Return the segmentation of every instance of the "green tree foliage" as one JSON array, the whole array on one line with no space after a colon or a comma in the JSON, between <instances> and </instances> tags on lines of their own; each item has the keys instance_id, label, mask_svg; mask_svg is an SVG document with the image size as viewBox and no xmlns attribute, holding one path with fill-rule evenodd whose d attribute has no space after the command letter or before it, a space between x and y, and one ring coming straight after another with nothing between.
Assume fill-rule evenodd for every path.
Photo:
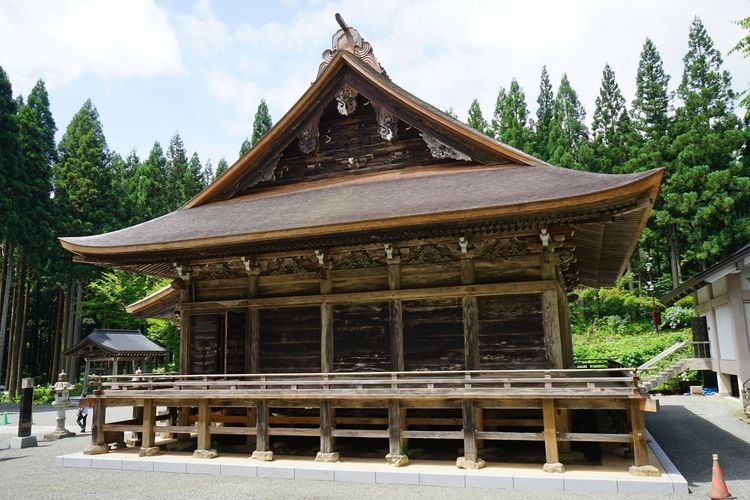
<instances>
[{"instance_id":1,"label":"green tree foliage","mask_svg":"<svg viewBox=\"0 0 750 500\"><path fill-rule=\"evenodd\" d=\"M584 122L585 118L585 111L579 100L576 92L571 86L567 77L564 73L554 102L553 113L550 129L548 148L550 155L550 162L556 165L571 168L581 168L580 157L583 148L587 147L588 131Z\"/></svg>"},{"instance_id":2,"label":"green tree foliage","mask_svg":"<svg viewBox=\"0 0 750 500\"><path fill-rule=\"evenodd\" d=\"M159 142L155 142L146 160L136 165L130 178L128 198L132 208L132 223L139 223L165 214L170 211L170 203L168 194L165 188L167 180L167 162L162 148Z\"/></svg>"},{"instance_id":3,"label":"green tree foliage","mask_svg":"<svg viewBox=\"0 0 750 500\"><path fill-rule=\"evenodd\" d=\"M635 126L646 142L663 137L667 134L669 124L668 109L670 104L668 90L669 75L665 73L662 59L656 47L650 38L647 38L642 49L636 76L636 96L632 103L632 115Z\"/></svg>"},{"instance_id":4,"label":"green tree foliage","mask_svg":"<svg viewBox=\"0 0 750 500\"><path fill-rule=\"evenodd\" d=\"M96 280L88 284L86 299L83 303L83 322L91 327L110 328L138 329L142 331L153 341L168 348L176 355L179 350L179 331L175 325L165 320L138 320L126 311L126 306L170 284L167 279L135 274L119 271L109 271L104 273Z\"/></svg>"},{"instance_id":5,"label":"green tree foliage","mask_svg":"<svg viewBox=\"0 0 750 500\"><path fill-rule=\"evenodd\" d=\"M197 153L193 153L189 161L188 170L183 182L183 186L185 199L182 201L186 201L190 199L200 192L205 187L204 178L204 170Z\"/></svg>"},{"instance_id":6,"label":"green tree foliage","mask_svg":"<svg viewBox=\"0 0 750 500\"><path fill-rule=\"evenodd\" d=\"M748 32L735 46L729 53L735 53L737 52L741 54L744 59L750 56L750 17L746 17L736 23ZM746 89L743 93L741 104L745 109L745 119L750 121L750 89Z\"/></svg>"},{"instance_id":7,"label":"green tree foliage","mask_svg":"<svg viewBox=\"0 0 750 500\"><path fill-rule=\"evenodd\" d=\"M0 237L7 238L11 227L18 227L18 222L16 218L17 214L13 201L13 192L18 188L17 183L21 161L18 140L17 102L13 99L11 84L5 71L0 66L0 213L4 214L0 223Z\"/></svg>"},{"instance_id":8,"label":"green tree foliage","mask_svg":"<svg viewBox=\"0 0 750 500\"><path fill-rule=\"evenodd\" d=\"M506 94L505 88L501 88L498 94L491 130L496 139L513 147L526 151L532 151L531 135L528 126L528 111L525 94L515 78L511 82L509 89Z\"/></svg>"},{"instance_id":9,"label":"green tree foliage","mask_svg":"<svg viewBox=\"0 0 750 500\"><path fill-rule=\"evenodd\" d=\"M452 106L451 106L446 110L444 112L445 114L455 119L458 119L458 115L457 114Z\"/></svg>"},{"instance_id":10,"label":"green tree foliage","mask_svg":"<svg viewBox=\"0 0 750 500\"><path fill-rule=\"evenodd\" d=\"M185 181L189 176L189 163L185 146L178 132L171 139L166 153L167 167L167 185L169 200L169 209L174 210L180 207L188 198L187 192L185 188Z\"/></svg>"},{"instance_id":11,"label":"green tree foliage","mask_svg":"<svg viewBox=\"0 0 750 500\"><path fill-rule=\"evenodd\" d=\"M480 132L491 136L492 132L489 128L487 121L483 117L480 105L477 99L473 99L468 111L468 118L467 122L468 126Z\"/></svg>"},{"instance_id":12,"label":"green tree foliage","mask_svg":"<svg viewBox=\"0 0 750 500\"><path fill-rule=\"evenodd\" d=\"M79 111L75 114L67 128L58 147L59 158L53 169L54 191L54 200L59 224L57 235L87 235L107 231L118 225L112 216L110 191L113 181L113 174L110 167L110 156L97 111L91 101L87 100Z\"/></svg>"},{"instance_id":13,"label":"green tree foliage","mask_svg":"<svg viewBox=\"0 0 750 500\"><path fill-rule=\"evenodd\" d=\"M664 70L662 58L653 42L648 37L644 43L640 56L636 77L636 93L631 105L631 119L635 132L630 149L630 157L625 166L625 172L634 172L662 168L667 168L666 177L671 173L669 151L671 140L669 129L671 120L668 113L670 104L670 95L668 88L670 77ZM654 260L654 269L657 274L671 274L671 268L677 269L677 262L670 266L670 255L676 256L676 252L670 251L673 247L668 229L656 225L657 216L663 209L663 199L660 195L655 202L653 213L641 237L636 257L642 260L647 256L652 256ZM637 267L641 268L644 262L638 262Z\"/></svg>"},{"instance_id":14,"label":"green tree foliage","mask_svg":"<svg viewBox=\"0 0 750 500\"><path fill-rule=\"evenodd\" d=\"M608 173L618 173L626 170L626 165L634 138L634 130L625 106L625 100L616 81L614 72L608 64L604 67L599 95L595 102L596 106L592 122L591 159L587 162L590 169L594 171Z\"/></svg>"},{"instance_id":15,"label":"green tree foliage","mask_svg":"<svg viewBox=\"0 0 750 500\"><path fill-rule=\"evenodd\" d=\"M253 123L252 134L250 138L244 140L240 150L240 156L242 156L264 136L273 125L273 123L265 100L261 99L255 114Z\"/></svg>"},{"instance_id":16,"label":"green tree foliage","mask_svg":"<svg viewBox=\"0 0 750 500\"><path fill-rule=\"evenodd\" d=\"M536 114L537 118L534 129L533 140L534 146L533 151L536 156L546 161L550 160L551 154L549 147L550 135L554 111L554 97L552 87L546 67L544 65L541 75L539 94L537 98L537 102L538 106Z\"/></svg>"},{"instance_id":17,"label":"green tree foliage","mask_svg":"<svg viewBox=\"0 0 750 500\"><path fill-rule=\"evenodd\" d=\"M206 163L203 170L202 175L203 182L204 186L207 186L213 182L214 177L215 179L213 166L210 157Z\"/></svg>"},{"instance_id":18,"label":"green tree foliage","mask_svg":"<svg viewBox=\"0 0 750 500\"><path fill-rule=\"evenodd\" d=\"M221 158L217 164L216 170L213 178L214 180L221 176L229 167L228 163L227 162L224 158Z\"/></svg>"},{"instance_id":19,"label":"green tree foliage","mask_svg":"<svg viewBox=\"0 0 750 500\"><path fill-rule=\"evenodd\" d=\"M731 76L721 68L723 60L700 20L696 18L691 25L682 78L677 93L683 105L677 108L673 128L671 154L674 158L674 167L663 187L664 210L658 214L657 224L663 227L673 227L683 263L693 274L738 247L750 238L750 178L746 167L738 160L746 138L738 118L734 112L735 95L731 88Z\"/></svg>"}]
</instances>

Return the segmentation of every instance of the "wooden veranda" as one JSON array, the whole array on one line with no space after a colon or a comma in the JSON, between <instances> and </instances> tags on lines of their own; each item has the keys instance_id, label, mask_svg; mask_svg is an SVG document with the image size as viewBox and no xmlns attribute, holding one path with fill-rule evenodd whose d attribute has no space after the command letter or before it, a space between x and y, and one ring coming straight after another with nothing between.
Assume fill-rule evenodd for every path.
<instances>
[{"instance_id":1,"label":"wooden veranda","mask_svg":"<svg viewBox=\"0 0 750 500\"><path fill-rule=\"evenodd\" d=\"M545 448L545 468L561 468L558 449L572 442L625 443L632 446L634 466L648 465L648 458L643 413L650 401L638 386L638 377L633 369L569 369L565 370L546 370L405 372L217 375L145 375L136 379L120 376L92 377L94 416L90 454L107 452L112 444L124 443L125 431L140 435L141 456L158 454L157 434L185 442L195 440L195 456L213 458L218 454L211 449L212 437L225 435L255 436L255 448L251 458L270 460L274 457L268 443L271 436L320 436L320 449L316 461L338 460L335 438L360 438L387 439L389 444L388 463L399 466L409 462L401 447L406 439L444 440L449 439L463 440L464 455L457 460L457 466L465 468L481 467L484 463L478 453L478 441L543 441ZM627 416L628 428L622 432L573 432L567 418L571 410L622 410ZM132 406L138 409L130 421L108 422L106 416L107 407ZM460 417L432 418L409 417L414 409L425 410L460 410ZM381 409L382 416L359 416L346 409ZM294 409L307 409L306 415L284 414ZM512 410L526 410L524 417L510 417ZM157 416L156 407L167 407L167 412Z\"/></svg>"}]
</instances>

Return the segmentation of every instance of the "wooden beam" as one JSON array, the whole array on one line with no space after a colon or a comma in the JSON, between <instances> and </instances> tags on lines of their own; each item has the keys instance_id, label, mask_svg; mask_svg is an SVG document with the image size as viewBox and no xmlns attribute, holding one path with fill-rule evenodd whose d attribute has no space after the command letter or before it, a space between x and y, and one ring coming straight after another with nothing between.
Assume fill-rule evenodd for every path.
<instances>
[{"instance_id":1,"label":"wooden beam","mask_svg":"<svg viewBox=\"0 0 750 500\"><path fill-rule=\"evenodd\" d=\"M463 429L464 451L464 462L478 462L477 450L474 406L472 400L463 400L463 406L462 410L463 414Z\"/></svg>"},{"instance_id":2,"label":"wooden beam","mask_svg":"<svg viewBox=\"0 0 750 500\"><path fill-rule=\"evenodd\" d=\"M640 400L633 398L630 402L630 409L629 409L631 425L634 460L634 466L643 466L649 464L648 455L648 446L646 437L645 422L643 414L641 410Z\"/></svg>"},{"instance_id":3,"label":"wooden beam","mask_svg":"<svg viewBox=\"0 0 750 500\"><path fill-rule=\"evenodd\" d=\"M400 405L398 400L388 400L388 425L389 447L389 452L386 458L387 462L391 465L398 467L408 464L409 460L407 456L402 453L401 438L401 422L402 422Z\"/></svg>"},{"instance_id":4,"label":"wooden beam","mask_svg":"<svg viewBox=\"0 0 750 500\"><path fill-rule=\"evenodd\" d=\"M470 285L476 283L476 270L475 265L473 259L469 258L462 258L460 261L461 281L462 285Z\"/></svg>"},{"instance_id":5,"label":"wooden beam","mask_svg":"<svg viewBox=\"0 0 750 500\"><path fill-rule=\"evenodd\" d=\"M392 371L405 371L403 335L403 317L402 302L399 300L391 300L389 303L389 322L390 336L391 358Z\"/></svg>"},{"instance_id":6,"label":"wooden beam","mask_svg":"<svg viewBox=\"0 0 750 500\"><path fill-rule=\"evenodd\" d=\"M250 339L250 373L258 373L261 371L260 358L260 321L259 310L253 307L248 310Z\"/></svg>"},{"instance_id":7,"label":"wooden beam","mask_svg":"<svg viewBox=\"0 0 750 500\"><path fill-rule=\"evenodd\" d=\"M541 280L520 282L465 285L441 287L355 292L297 296L271 297L218 301L196 302L188 303L181 306L183 314L197 314L218 311L224 309L238 309L247 307L268 308L274 308L312 306L324 303L335 304L353 304L365 302L385 302L391 300L415 300L445 298L459 298L467 295L480 296L522 295L537 294L556 289L558 285L556 280Z\"/></svg>"},{"instance_id":8,"label":"wooden beam","mask_svg":"<svg viewBox=\"0 0 750 500\"><path fill-rule=\"evenodd\" d=\"M475 296L467 296L462 298L464 338L465 370L480 370L479 332L479 325L477 299Z\"/></svg>"},{"instance_id":9,"label":"wooden beam","mask_svg":"<svg viewBox=\"0 0 750 500\"><path fill-rule=\"evenodd\" d=\"M401 288L401 279L400 258L394 258L388 260L388 286L389 290L396 290Z\"/></svg>"},{"instance_id":10,"label":"wooden beam","mask_svg":"<svg viewBox=\"0 0 750 500\"><path fill-rule=\"evenodd\" d=\"M546 459L546 464L554 465L555 464L559 464L559 459L557 437L556 419L555 410L555 402L551 399L544 399L542 403L544 426L544 435Z\"/></svg>"},{"instance_id":11,"label":"wooden beam","mask_svg":"<svg viewBox=\"0 0 750 500\"><path fill-rule=\"evenodd\" d=\"M560 318L557 299L557 295L555 290L547 290L542 293L541 299L542 301L542 316L545 345L549 363L551 368L564 368L564 362L561 343Z\"/></svg>"},{"instance_id":12,"label":"wooden beam","mask_svg":"<svg viewBox=\"0 0 750 500\"><path fill-rule=\"evenodd\" d=\"M333 320L333 309L331 304L324 303L320 305L321 323L321 347L320 368L322 373L328 373L333 372L334 354L334 343Z\"/></svg>"},{"instance_id":13,"label":"wooden beam","mask_svg":"<svg viewBox=\"0 0 750 500\"><path fill-rule=\"evenodd\" d=\"M259 400L257 404L256 442L256 451L261 452L269 452L269 411L267 403L263 400Z\"/></svg>"},{"instance_id":14,"label":"wooden beam","mask_svg":"<svg viewBox=\"0 0 750 500\"><path fill-rule=\"evenodd\" d=\"M206 399L200 401L198 409L197 436L197 450L208 450L211 448L210 427L211 419L210 408L210 401Z\"/></svg>"},{"instance_id":15,"label":"wooden beam","mask_svg":"<svg viewBox=\"0 0 750 500\"><path fill-rule=\"evenodd\" d=\"M190 327L190 316L182 312L180 315L180 374L190 374L190 346L191 342ZM187 283L183 284L186 288L180 290L180 303L179 307L184 309L188 305L189 295L187 288Z\"/></svg>"}]
</instances>

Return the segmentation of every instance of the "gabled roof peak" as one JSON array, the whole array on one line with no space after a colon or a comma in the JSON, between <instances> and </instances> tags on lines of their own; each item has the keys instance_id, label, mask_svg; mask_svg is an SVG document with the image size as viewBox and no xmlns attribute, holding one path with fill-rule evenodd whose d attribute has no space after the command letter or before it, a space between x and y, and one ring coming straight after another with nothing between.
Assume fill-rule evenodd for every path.
<instances>
[{"instance_id":1,"label":"gabled roof peak","mask_svg":"<svg viewBox=\"0 0 750 500\"><path fill-rule=\"evenodd\" d=\"M379 73L387 75L384 69L379 63L374 55L371 44L363 39L359 32L355 28L348 26L339 13L335 13L336 20L341 27L332 37L332 48L324 51L322 55L323 61L319 67L318 78L333 59L337 52L342 51L350 52L369 66Z\"/></svg>"}]
</instances>

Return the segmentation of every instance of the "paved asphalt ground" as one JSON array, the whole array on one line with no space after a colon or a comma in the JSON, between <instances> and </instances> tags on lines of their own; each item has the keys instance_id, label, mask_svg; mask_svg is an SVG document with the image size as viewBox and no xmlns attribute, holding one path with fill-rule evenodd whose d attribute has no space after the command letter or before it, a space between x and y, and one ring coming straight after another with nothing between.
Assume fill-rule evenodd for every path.
<instances>
[{"instance_id":1,"label":"paved asphalt ground","mask_svg":"<svg viewBox=\"0 0 750 500\"><path fill-rule=\"evenodd\" d=\"M55 456L82 451L90 441L89 433L57 441L40 441L37 448L9 449L9 443L17 428L17 405L0 405L0 498L25 499L130 498L183 499L187 498L350 499L400 498L440 500L470 496L473 500L505 498L549 499L603 499L602 493L546 492L447 488L326 482L163 473L74 469L64 469L55 465ZM730 493L738 498L750 498L750 424L741 421L740 405L736 400L717 397L671 396L661 398L661 411L657 414L648 414L647 421L649 430L688 481L693 494L684 496L670 495L662 498L680 499L707 498L711 480L711 453L719 453ZM42 434L54 429L55 411L50 407L35 407L33 434ZM67 424L69 430L76 430L74 412L69 410ZM9 412L12 425L1 425L5 409ZM643 498L639 496L619 494L616 499Z\"/></svg>"}]
</instances>

